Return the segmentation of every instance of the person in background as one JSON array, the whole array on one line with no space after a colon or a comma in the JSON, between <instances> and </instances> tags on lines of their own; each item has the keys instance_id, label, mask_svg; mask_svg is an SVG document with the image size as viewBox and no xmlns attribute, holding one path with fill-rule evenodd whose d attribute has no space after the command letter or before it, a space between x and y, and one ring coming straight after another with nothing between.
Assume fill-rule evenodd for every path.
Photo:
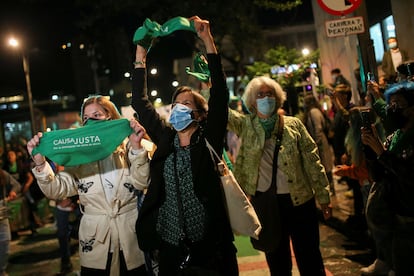
<instances>
[{"instance_id":1,"label":"person in background","mask_svg":"<svg viewBox=\"0 0 414 276\"><path fill-rule=\"evenodd\" d=\"M366 157L367 153L372 155L372 151L368 149L362 144L361 137L361 129L363 126L363 117L366 115L365 119L369 119L370 122L376 126L377 132L381 134L380 137L382 140L386 139L382 125L376 117L374 111L369 108L358 106L359 107L354 107L349 110L350 114L349 121L350 126L347 132L345 139L346 152L349 157L349 164L342 164L335 167L333 171L335 175L342 177L346 177L359 182L359 186L362 197L362 214L357 214L360 220L361 226L366 227L365 212L365 208L368 197L369 191L372 185L373 181L369 174L367 166Z\"/></svg>"},{"instance_id":2,"label":"person in background","mask_svg":"<svg viewBox=\"0 0 414 276\"><path fill-rule=\"evenodd\" d=\"M333 120L332 129L334 134L332 140L332 144L335 158L334 161L336 165L343 164L344 162L346 152L345 143L344 144L346 134L349 127L349 110L355 105L351 101L352 96L351 89L348 85L341 84L336 87L331 96L331 101L332 101L335 112Z\"/></svg>"},{"instance_id":3,"label":"person in background","mask_svg":"<svg viewBox=\"0 0 414 276\"><path fill-rule=\"evenodd\" d=\"M210 29L210 22L195 16L188 19L194 24L197 35L204 43L211 79L210 96L208 104L200 93L186 86L178 87L172 97L172 109L169 124L162 120L149 100L146 89L146 67L147 49L138 43L136 47L135 66L133 81L132 106L138 114L141 122L158 148L151 161L151 183L146 194L137 223L137 234L141 249L145 251L158 251L159 261L159 276L179 275L181 269L185 267L191 268L196 267L209 271L207 275L218 275L229 276L238 275L238 269L234 239L222 193L222 185L216 170L216 165L206 145L206 139L213 146L216 152L223 152L224 138L226 131L229 95L221 62Z\"/></svg>"},{"instance_id":4,"label":"person in background","mask_svg":"<svg viewBox=\"0 0 414 276\"><path fill-rule=\"evenodd\" d=\"M24 201L27 205L28 210L27 215L27 219L29 223L29 227L31 231L32 236L37 235L37 228L42 225L41 220L37 213L37 201L34 197L32 193L33 187L37 185L36 181L30 169L23 159L25 155L22 153L18 154L22 156L19 159L17 152L13 150L9 150L7 153L7 161L4 167L4 169L10 173L22 186L22 190L21 191L24 196Z\"/></svg>"},{"instance_id":5,"label":"person in background","mask_svg":"<svg viewBox=\"0 0 414 276\"><path fill-rule=\"evenodd\" d=\"M265 253L271 275L291 275L292 263L290 245L291 240L297 263L301 275L325 275L324 265L319 248L319 224L315 199L319 201L325 220L331 217L329 186L325 171L318 154L318 148L302 122L296 117L280 115L278 113L285 99L284 93L280 85L269 77L262 76L253 78L246 87L243 99L250 113L245 114L229 109L228 128L241 138L241 145L234 169L234 174L242 188L250 197L254 197L268 190L272 183L273 160L274 151L276 144L276 134L280 120L284 120L283 135L277 161L276 188L277 200L280 212L281 238L280 243L274 251Z\"/></svg>"},{"instance_id":6,"label":"person in background","mask_svg":"<svg viewBox=\"0 0 414 276\"><path fill-rule=\"evenodd\" d=\"M340 69L338 68L334 68L336 69L332 69L331 72L332 83L328 84L328 87L332 90L333 90L339 85L346 85L350 87L350 83L342 74Z\"/></svg>"},{"instance_id":7,"label":"person in background","mask_svg":"<svg viewBox=\"0 0 414 276\"><path fill-rule=\"evenodd\" d=\"M408 55L406 51L399 48L398 45L398 41L396 37L389 37L387 41L388 46L388 50L384 52L381 65L381 68L385 75L384 78L387 84L391 84L398 81L397 67L404 62L408 60Z\"/></svg>"},{"instance_id":8,"label":"person in background","mask_svg":"<svg viewBox=\"0 0 414 276\"><path fill-rule=\"evenodd\" d=\"M367 163L371 174L378 187L370 190L370 195L379 190L383 189L381 200L374 203L379 207L367 205L367 222L374 234L380 235L382 239L376 239L377 250L381 253L370 267L370 271L380 273L390 269L397 275L409 275L413 274L412 257L414 253L414 202L412 196L414 192L414 88L414 82L409 81L391 85L384 91L385 103L374 86L370 87L370 93L372 92L376 100L373 105L379 112L385 111L385 116L391 121L395 127L394 131L386 138L385 143L382 143L376 130L373 126L361 130L362 134L361 138L363 143L375 152L375 156L369 159ZM370 212L376 208L382 212Z\"/></svg>"},{"instance_id":9,"label":"person in background","mask_svg":"<svg viewBox=\"0 0 414 276\"><path fill-rule=\"evenodd\" d=\"M43 133L39 132L27 143L28 152L33 158L35 166L32 170L44 194L51 199L62 199L78 195L83 214L79 225L79 250L81 269L81 275L146 275L146 271L143 252L139 248L134 226L138 215L136 189L142 190L148 187L149 165L147 152L141 145L141 140L146 134L146 130L133 118L129 123L132 132L110 155L103 159L72 167L65 166L65 170L55 173L43 155L39 153L32 154L34 148L41 144ZM121 116L114 104L104 96L91 96L85 100L81 108L83 128L97 120L103 121L120 119Z\"/></svg>"},{"instance_id":10,"label":"person in background","mask_svg":"<svg viewBox=\"0 0 414 276\"><path fill-rule=\"evenodd\" d=\"M397 71L399 75L399 80L400 82L409 81L414 81L414 60L411 60L404 62L397 66Z\"/></svg>"},{"instance_id":11,"label":"person in background","mask_svg":"<svg viewBox=\"0 0 414 276\"><path fill-rule=\"evenodd\" d=\"M4 148L2 147L0 147L0 168L3 168L5 163L7 162L7 159Z\"/></svg>"},{"instance_id":12,"label":"person in background","mask_svg":"<svg viewBox=\"0 0 414 276\"><path fill-rule=\"evenodd\" d=\"M81 216L78 203L78 196L72 196L72 197L60 199L56 200L56 207L54 210L54 215L56 222L57 232L57 236L59 244L59 248L61 261L60 266L60 270L55 276L63 276L68 274L73 271L73 267L72 263L70 259L71 255L71 246L70 241L73 236L78 234L73 234L73 231L78 231L78 229L74 229L74 227L80 218ZM55 173L59 172L64 170L64 167L52 162L53 161L48 160L52 167ZM70 222L70 217L73 213L75 218L73 223Z\"/></svg>"},{"instance_id":13,"label":"person in background","mask_svg":"<svg viewBox=\"0 0 414 276\"><path fill-rule=\"evenodd\" d=\"M21 190L21 186L19 182L6 171L0 168L0 276L6 276L8 275L6 271L8 262L9 251L9 247L11 238L10 226L9 222L7 206L7 202L16 199L17 195Z\"/></svg>"},{"instance_id":14,"label":"person in background","mask_svg":"<svg viewBox=\"0 0 414 276\"><path fill-rule=\"evenodd\" d=\"M72 234L71 232L78 230L73 228L73 226L70 222L70 216L72 213L75 214L75 221L81 215L79 209L78 203L77 202L78 196L72 196L74 197L65 198L60 200L56 200L55 216L57 228L57 236L58 240L61 259L60 270L55 276L62 276L67 274L73 271L73 267L72 263L70 259L71 255L71 247L70 242Z\"/></svg>"},{"instance_id":15,"label":"person in background","mask_svg":"<svg viewBox=\"0 0 414 276\"><path fill-rule=\"evenodd\" d=\"M321 161L325 168L326 173L328 178L330 189L330 193L335 196L335 192L332 173L333 163L333 153L327 137L329 129L329 122L326 120L331 120L326 116L324 116L324 112L318 100L312 95L307 95L304 99L304 116L303 121L309 133L317 144ZM327 131L324 130L328 127Z\"/></svg>"},{"instance_id":16,"label":"person in background","mask_svg":"<svg viewBox=\"0 0 414 276\"><path fill-rule=\"evenodd\" d=\"M350 165L350 157L347 152L345 144L345 138L350 126L349 121L350 112L348 111L355 106L351 101L352 95L350 86L342 84L335 87L332 97L331 96L335 111L332 128L333 132L332 145L335 158L334 162L335 166L344 165ZM356 227L361 228L365 227L363 215L363 199L359 183L357 180L347 177L342 177L339 182L345 181L349 188L345 193L346 196L354 199L354 214L347 219L347 222Z\"/></svg>"}]
</instances>

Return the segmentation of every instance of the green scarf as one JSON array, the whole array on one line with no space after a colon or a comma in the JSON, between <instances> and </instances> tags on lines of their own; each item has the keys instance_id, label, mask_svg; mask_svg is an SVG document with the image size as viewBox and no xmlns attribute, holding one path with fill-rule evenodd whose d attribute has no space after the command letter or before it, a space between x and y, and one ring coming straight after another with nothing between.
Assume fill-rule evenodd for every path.
<instances>
[{"instance_id":1,"label":"green scarf","mask_svg":"<svg viewBox=\"0 0 414 276\"><path fill-rule=\"evenodd\" d=\"M128 136L133 133L128 119L118 119L116 120L90 120L85 126L78 128L53 131L44 133L40 143L33 151L32 155L40 153L60 165L67 166L75 166L92 162L104 159L110 155L123 141Z\"/></svg>"},{"instance_id":2,"label":"green scarf","mask_svg":"<svg viewBox=\"0 0 414 276\"><path fill-rule=\"evenodd\" d=\"M208 63L202 58L202 54L198 53L194 58L193 62L194 66L194 71L191 71L190 67L186 67L186 73L195 77L202 82L208 82L210 79L210 72L208 67Z\"/></svg>"},{"instance_id":3,"label":"green scarf","mask_svg":"<svg viewBox=\"0 0 414 276\"><path fill-rule=\"evenodd\" d=\"M153 38L158 37L166 36L176 31L181 30L191 31L195 33L196 31L194 27L194 23L186 18L182 17L176 17L169 20L162 25L156 22L149 19L145 19L144 24L135 31L133 38L133 42L136 46L138 44L146 48L149 52L152 42Z\"/></svg>"},{"instance_id":4,"label":"green scarf","mask_svg":"<svg viewBox=\"0 0 414 276\"><path fill-rule=\"evenodd\" d=\"M277 114L274 114L270 117L265 119L263 118L259 118L259 121L265 131L265 139L269 139L271 136L276 122Z\"/></svg>"}]
</instances>

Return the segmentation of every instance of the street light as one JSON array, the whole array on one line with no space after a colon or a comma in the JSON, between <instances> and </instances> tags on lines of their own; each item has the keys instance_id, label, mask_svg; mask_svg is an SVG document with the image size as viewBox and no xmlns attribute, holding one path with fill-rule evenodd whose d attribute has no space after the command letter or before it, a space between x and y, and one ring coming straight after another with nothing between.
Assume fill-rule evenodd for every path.
<instances>
[{"instance_id":1,"label":"street light","mask_svg":"<svg viewBox=\"0 0 414 276\"><path fill-rule=\"evenodd\" d=\"M32 93L31 89L30 74L29 62L24 50L22 48L21 50L23 62L23 68L25 76L27 92L29 108L30 113L31 127L32 136L36 133L35 128L35 122L33 106ZM19 42L18 40L14 38L10 38L9 41L9 45L14 48L18 48L20 47Z\"/></svg>"}]
</instances>

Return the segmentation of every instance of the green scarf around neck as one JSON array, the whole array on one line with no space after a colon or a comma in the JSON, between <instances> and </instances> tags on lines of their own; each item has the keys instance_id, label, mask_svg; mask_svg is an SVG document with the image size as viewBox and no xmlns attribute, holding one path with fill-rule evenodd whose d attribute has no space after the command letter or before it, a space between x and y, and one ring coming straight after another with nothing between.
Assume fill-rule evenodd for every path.
<instances>
[{"instance_id":1,"label":"green scarf around neck","mask_svg":"<svg viewBox=\"0 0 414 276\"><path fill-rule=\"evenodd\" d=\"M137 29L134 34L133 38L133 42L136 46L138 44L140 45L149 51L150 50L153 38L159 37L166 36L176 31L181 30L196 32L194 25L194 23L186 18L182 17L174 17L161 25L158 23L147 18L145 20L142 26Z\"/></svg>"},{"instance_id":2,"label":"green scarf around neck","mask_svg":"<svg viewBox=\"0 0 414 276\"><path fill-rule=\"evenodd\" d=\"M104 159L110 155L123 141L126 137L133 133L133 129L130 126L129 120L125 119L119 119L115 120L90 120L85 126L78 128L52 131L43 133L40 143L37 147L33 149L32 155L39 153L47 157L58 164L64 166L76 166Z\"/></svg>"},{"instance_id":3,"label":"green scarf around neck","mask_svg":"<svg viewBox=\"0 0 414 276\"><path fill-rule=\"evenodd\" d=\"M259 118L259 121L263 128L265 132L265 139L269 139L271 136L274 129L277 117L277 114L274 114L270 117L265 119L263 118Z\"/></svg>"}]
</instances>

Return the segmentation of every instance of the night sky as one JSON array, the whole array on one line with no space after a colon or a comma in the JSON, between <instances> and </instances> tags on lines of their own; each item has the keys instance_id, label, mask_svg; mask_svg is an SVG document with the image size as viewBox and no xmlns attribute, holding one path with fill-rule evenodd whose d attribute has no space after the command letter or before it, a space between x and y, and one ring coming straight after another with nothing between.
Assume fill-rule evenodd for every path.
<instances>
[{"instance_id":1,"label":"night sky","mask_svg":"<svg viewBox=\"0 0 414 276\"><path fill-rule=\"evenodd\" d=\"M5 0L0 5L0 77L0 96L16 94L15 91L27 90L24 77L21 54L7 45L8 36L16 35L24 44L29 51L33 98L47 98L51 91L64 87L70 87L72 80L67 76L68 56L60 48L62 44L70 40L79 31L76 21L80 16L80 11L73 9L70 1L53 1L49 0L29 1L19 0L13 1ZM275 16L274 12L265 11L261 12L260 23L265 26L281 24L286 25L297 23L301 20L309 20L312 14L310 1L306 0L300 9L285 13L285 17ZM132 35L137 26L136 21L131 18L123 18L122 20L128 34Z\"/></svg>"},{"instance_id":2,"label":"night sky","mask_svg":"<svg viewBox=\"0 0 414 276\"><path fill-rule=\"evenodd\" d=\"M67 37L71 37L72 24L69 19L71 15L62 11L61 7L56 6L60 1L49 2L45 7L45 1L40 1L38 5L31 4L27 6L9 1L2 2L0 10L0 71L1 76L0 89L1 94L14 94L14 90L26 90L26 85L23 71L22 58L21 52L16 49L11 48L8 44L9 37L13 36L20 40L29 58L31 80L33 93L43 93L44 88L48 87L52 90L58 87L60 83L65 82L64 76L60 76L62 71L59 68L66 66L60 47L63 42L67 41Z\"/></svg>"}]
</instances>

